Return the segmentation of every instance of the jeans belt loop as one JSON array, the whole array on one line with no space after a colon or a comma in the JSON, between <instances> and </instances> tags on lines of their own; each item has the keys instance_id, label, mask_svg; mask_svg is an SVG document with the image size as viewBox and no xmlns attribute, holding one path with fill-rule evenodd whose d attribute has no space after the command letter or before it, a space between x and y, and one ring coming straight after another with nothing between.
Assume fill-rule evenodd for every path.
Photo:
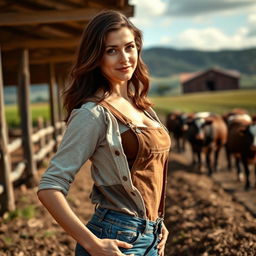
<instances>
[{"instance_id":1,"label":"jeans belt loop","mask_svg":"<svg viewBox=\"0 0 256 256\"><path fill-rule=\"evenodd\" d=\"M160 235L161 232L163 220L163 218L158 218L156 221L155 227L154 230L154 234L159 233Z\"/></svg>"},{"instance_id":2,"label":"jeans belt loop","mask_svg":"<svg viewBox=\"0 0 256 256\"><path fill-rule=\"evenodd\" d=\"M102 212L99 213L100 217L99 215L99 222L102 222L104 219L109 210L109 209L104 208L103 207Z\"/></svg>"},{"instance_id":3,"label":"jeans belt loop","mask_svg":"<svg viewBox=\"0 0 256 256\"><path fill-rule=\"evenodd\" d=\"M149 228L149 221L147 220L145 220L145 227L142 233L142 235L145 235L147 232Z\"/></svg>"}]
</instances>

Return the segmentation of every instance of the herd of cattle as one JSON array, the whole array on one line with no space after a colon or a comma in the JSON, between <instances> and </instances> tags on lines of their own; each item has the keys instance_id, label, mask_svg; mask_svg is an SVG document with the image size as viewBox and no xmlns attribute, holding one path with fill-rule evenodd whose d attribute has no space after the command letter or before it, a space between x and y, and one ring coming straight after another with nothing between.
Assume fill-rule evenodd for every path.
<instances>
[{"instance_id":1,"label":"herd of cattle","mask_svg":"<svg viewBox=\"0 0 256 256\"><path fill-rule=\"evenodd\" d=\"M242 165L245 173L245 189L247 190L251 187L250 180L250 174L249 165L254 165L255 178L256 176L256 116L250 116L244 109L234 109L234 110L221 116L210 112L186 113L172 112L167 115L166 125L175 142L178 152L183 152L185 149L185 144L187 140L191 146L193 157L193 165L197 164L198 170L201 170L202 164L202 154L205 154L206 165L208 170L208 174L210 175L217 170L219 154L222 147L225 148L227 163L227 168L231 169L232 159L235 159L238 180L241 181L242 174L240 165Z\"/></svg>"}]
</instances>

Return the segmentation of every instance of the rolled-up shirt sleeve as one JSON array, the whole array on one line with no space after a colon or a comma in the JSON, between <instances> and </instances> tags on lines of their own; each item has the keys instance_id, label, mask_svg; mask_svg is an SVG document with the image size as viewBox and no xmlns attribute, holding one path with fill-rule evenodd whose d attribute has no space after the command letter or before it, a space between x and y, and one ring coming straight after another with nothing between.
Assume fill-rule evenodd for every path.
<instances>
[{"instance_id":1,"label":"rolled-up shirt sleeve","mask_svg":"<svg viewBox=\"0 0 256 256\"><path fill-rule=\"evenodd\" d=\"M73 181L76 174L84 163L91 157L101 142L104 136L105 136L104 123L99 120L101 118L95 116L90 110L84 108L82 109L77 109L73 110L69 119L66 130L63 136L62 140L56 153L51 160L49 166L43 175L39 184L38 191L45 189L54 189L59 190L66 196L68 192L70 185Z\"/></svg>"}]
</instances>

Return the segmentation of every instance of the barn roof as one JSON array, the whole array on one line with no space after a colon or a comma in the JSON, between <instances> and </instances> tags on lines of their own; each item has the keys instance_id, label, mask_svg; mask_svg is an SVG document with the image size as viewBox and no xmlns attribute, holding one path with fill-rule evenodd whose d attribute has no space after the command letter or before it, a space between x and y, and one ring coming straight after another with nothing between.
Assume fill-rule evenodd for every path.
<instances>
[{"instance_id":1,"label":"barn roof","mask_svg":"<svg viewBox=\"0 0 256 256\"><path fill-rule=\"evenodd\" d=\"M17 84L17 69L19 58L19 50L25 48L29 50L29 56L30 70L32 83L37 83L48 82L48 77L45 75L48 70L48 63L54 63L57 72L65 73L73 59L76 48L79 43L79 39L86 24L95 14L105 9L114 9L122 12L129 17L133 16L134 10L133 6L129 5L128 0L39 0L2 0L0 3L0 42L2 54L4 83L6 84Z\"/></svg>"},{"instance_id":2,"label":"barn roof","mask_svg":"<svg viewBox=\"0 0 256 256\"><path fill-rule=\"evenodd\" d=\"M234 78L238 78L240 77L240 73L238 71L234 70L228 70L217 68L209 68L211 69L207 69L207 70L190 73L182 73L180 76L180 80L182 84L186 83L194 79L206 74L207 73L212 71L218 73L223 74L230 77Z\"/></svg>"}]
</instances>

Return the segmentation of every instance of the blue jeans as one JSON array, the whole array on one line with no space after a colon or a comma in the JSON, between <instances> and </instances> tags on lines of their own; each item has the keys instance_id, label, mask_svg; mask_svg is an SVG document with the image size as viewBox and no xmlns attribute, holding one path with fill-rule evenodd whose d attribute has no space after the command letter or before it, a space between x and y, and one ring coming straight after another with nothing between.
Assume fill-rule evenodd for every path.
<instances>
[{"instance_id":1,"label":"blue jeans","mask_svg":"<svg viewBox=\"0 0 256 256\"><path fill-rule=\"evenodd\" d=\"M159 241L158 237L161 231L162 223L162 219L160 218L155 222L136 217L131 216L123 213L102 208L98 208L92 217L92 219L86 224L87 228L99 238L103 238L116 239L126 242L133 245L132 249L119 248L122 253L126 255L133 254L137 256L158 256L158 250L156 247ZM75 256L88 256L90 255L81 245L77 243L75 251Z\"/></svg>"}]
</instances>

